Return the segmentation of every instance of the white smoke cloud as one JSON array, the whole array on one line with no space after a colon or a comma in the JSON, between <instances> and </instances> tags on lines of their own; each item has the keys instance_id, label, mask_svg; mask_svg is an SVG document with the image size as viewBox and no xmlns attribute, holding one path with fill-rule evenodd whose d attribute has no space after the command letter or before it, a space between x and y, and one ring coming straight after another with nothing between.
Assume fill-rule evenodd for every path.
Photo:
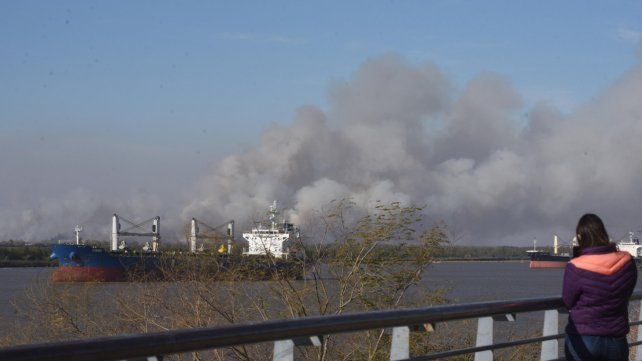
<instances>
[{"instance_id":1,"label":"white smoke cloud","mask_svg":"<svg viewBox=\"0 0 642 361\"><path fill-rule=\"evenodd\" d=\"M550 104L538 104L524 116L521 98L508 79L493 73L479 74L462 89L456 89L441 70L431 63L411 64L394 54L367 60L349 80L332 82L328 93L329 109L307 106L299 109L290 125L272 124L263 131L257 146L227 157L199 182L196 199L191 199L180 212L166 207L165 227L181 233L182 221L193 217L222 222L233 217L240 224L257 218L274 199L279 200L294 221L309 219L313 212L334 199L351 198L359 207L370 207L378 201L423 205L432 219L443 218L467 243L488 244L527 244L533 237L546 238L553 234L570 235L579 216L588 210L602 215L615 238L641 225L642 137L642 65L637 64L592 101L569 114L563 114ZM42 237L68 228L59 215L68 212L76 217L64 217L107 227L109 216L117 207L129 214L154 214L167 205L154 195L138 195L141 199L115 200L95 199L81 191L64 196L64 200L49 199L27 211L1 210L0 237Z\"/></svg>"},{"instance_id":2,"label":"white smoke cloud","mask_svg":"<svg viewBox=\"0 0 642 361\"><path fill-rule=\"evenodd\" d=\"M217 209L223 214L240 216L260 209L275 198L291 208L293 219L303 219L330 200L350 197L357 205L368 207L378 200L427 205L427 213L447 220L472 243L526 243L534 236L547 237L553 233L570 234L578 217L586 211L599 212L612 227L614 234L640 226L642 207L635 202L641 195L642 160L638 155L642 150L642 67L638 64L592 102L565 116L548 104L538 104L525 116L521 114L521 98L507 79L497 74L484 73L471 80L464 89L457 91L437 67L429 63L411 65L393 54L366 61L347 82L334 82L329 91L330 108L326 111L310 106L300 109L291 126L271 125L263 134L260 146L230 157L200 185L207 196L185 207L184 215Z\"/></svg>"},{"instance_id":3,"label":"white smoke cloud","mask_svg":"<svg viewBox=\"0 0 642 361\"><path fill-rule=\"evenodd\" d=\"M59 196L43 198L29 208L8 207L0 209L0 239L35 240L47 240L54 237L71 239L76 224L84 226L83 237L91 239L108 240L111 232L111 217L114 212L135 222L140 222L156 216L161 216L162 220L161 227L167 228L168 234L174 236L181 226L174 215L177 210L164 211L164 205L162 199L155 195L140 191L131 193L126 199L105 199L93 192L83 189L77 189ZM167 219L163 219L169 214L173 214Z\"/></svg>"}]
</instances>

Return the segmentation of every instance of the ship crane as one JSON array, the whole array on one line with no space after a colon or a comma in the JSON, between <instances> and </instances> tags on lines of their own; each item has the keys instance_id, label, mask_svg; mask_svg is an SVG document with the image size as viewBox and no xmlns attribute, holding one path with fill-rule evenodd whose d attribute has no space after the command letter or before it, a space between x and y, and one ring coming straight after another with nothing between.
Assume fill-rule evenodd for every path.
<instances>
[{"instance_id":1,"label":"ship crane","mask_svg":"<svg viewBox=\"0 0 642 361\"><path fill-rule=\"evenodd\" d=\"M553 234L553 245L554 255L556 255L560 254L559 249L563 247L567 247L569 251L567 252L569 253L561 253L561 255L572 255L573 253L573 248L578 245L577 244L577 240L576 236L573 237L570 242L566 242L563 238L556 234Z\"/></svg>"},{"instance_id":2,"label":"ship crane","mask_svg":"<svg viewBox=\"0 0 642 361\"><path fill-rule=\"evenodd\" d=\"M203 247L202 243L197 250L197 243L198 239L210 239L217 240L222 238L220 230L226 227L226 231L224 237L227 238L227 253L231 253L231 248L234 237L234 220L230 220L220 225L213 227L195 218L192 218L190 224L190 230L188 238L191 253L195 253L198 251L203 251ZM199 231L202 226L205 230L205 232Z\"/></svg>"},{"instance_id":3,"label":"ship crane","mask_svg":"<svg viewBox=\"0 0 642 361\"><path fill-rule=\"evenodd\" d=\"M126 248L123 240L119 246L119 237L122 236L148 237L152 236L152 242L151 251L156 252L159 250L160 238L160 217L155 217L139 223L135 223L125 218L114 213L112 219L112 226L111 249L113 251ZM130 226L130 227L121 231L121 220ZM151 222L151 233L143 226ZM131 232L136 229L143 231L141 232Z\"/></svg>"}]
</instances>

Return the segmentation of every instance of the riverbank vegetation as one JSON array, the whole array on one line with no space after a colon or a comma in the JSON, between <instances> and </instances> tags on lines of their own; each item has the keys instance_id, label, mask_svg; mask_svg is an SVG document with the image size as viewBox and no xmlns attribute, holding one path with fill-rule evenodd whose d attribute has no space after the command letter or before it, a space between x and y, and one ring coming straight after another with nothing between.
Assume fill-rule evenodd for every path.
<instances>
[{"instance_id":1,"label":"riverbank vegetation","mask_svg":"<svg viewBox=\"0 0 642 361\"><path fill-rule=\"evenodd\" d=\"M20 241L20 243L11 241L12 242L0 243L0 267L44 267L50 264L49 258L51 253L51 249L49 245L37 244L39 245L26 245Z\"/></svg>"},{"instance_id":2,"label":"riverbank vegetation","mask_svg":"<svg viewBox=\"0 0 642 361\"><path fill-rule=\"evenodd\" d=\"M276 319L406 307L426 306L444 303L443 289L416 286L426 276L427 267L448 243L446 224L438 223L427 226L422 219L423 209L396 203L378 205L368 212L359 211L348 199L332 203L317 215L322 220L313 231L318 242L315 247L299 245L305 254L307 272L304 280L276 276L266 282L249 281L241 277L217 282L216 269L206 272L197 264L183 268L176 282L136 282L116 284L53 284L47 281L36 282L14 305L17 316L15 324L0 342L7 345L134 333L143 333L185 328L220 326ZM321 347L297 348L297 359L316 360L383 360L389 358L390 334L381 329L361 333L326 336ZM192 355L201 360L251 360L270 359L272 344L259 344L202 352ZM413 350L445 349L448 339L413 336ZM392 253L386 252L389 246L399 251ZM327 244L333 244L332 252L327 252ZM457 340L467 339L463 334Z\"/></svg>"}]
</instances>

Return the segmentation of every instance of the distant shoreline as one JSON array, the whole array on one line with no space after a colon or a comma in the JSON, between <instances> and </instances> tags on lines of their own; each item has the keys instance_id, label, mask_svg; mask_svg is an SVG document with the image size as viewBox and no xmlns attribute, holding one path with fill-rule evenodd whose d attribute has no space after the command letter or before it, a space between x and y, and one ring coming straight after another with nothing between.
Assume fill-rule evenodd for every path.
<instances>
[{"instance_id":1,"label":"distant shoreline","mask_svg":"<svg viewBox=\"0 0 642 361\"><path fill-rule=\"evenodd\" d=\"M448 258L440 259L438 258L433 261L435 263L443 263L466 262L528 262L531 260L527 258Z\"/></svg>"},{"instance_id":2,"label":"distant shoreline","mask_svg":"<svg viewBox=\"0 0 642 361\"><path fill-rule=\"evenodd\" d=\"M0 260L0 268L16 268L37 267L56 267L50 261L40 260Z\"/></svg>"},{"instance_id":3,"label":"distant shoreline","mask_svg":"<svg viewBox=\"0 0 642 361\"><path fill-rule=\"evenodd\" d=\"M521 263L528 262L529 258L522 258L518 259L512 258L447 258L441 259L434 259L433 263L449 263L472 262L484 262ZM15 268L38 267L57 267L49 261L41 260L0 260L0 268Z\"/></svg>"}]
</instances>

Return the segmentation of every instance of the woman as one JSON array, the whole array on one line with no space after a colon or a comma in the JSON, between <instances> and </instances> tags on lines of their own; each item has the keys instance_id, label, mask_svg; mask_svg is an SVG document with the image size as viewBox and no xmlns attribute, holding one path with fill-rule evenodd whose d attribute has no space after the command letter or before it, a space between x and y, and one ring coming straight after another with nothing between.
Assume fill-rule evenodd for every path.
<instances>
[{"instance_id":1,"label":"woman","mask_svg":"<svg viewBox=\"0 0 642 361\"><path fill-rule=\"evenodd\" d=\"M627 252L618 251L613 243L609 243L609 237L601 219L596 214L585 214L579 220L576 231L579 248L579 255L568 263L565 270L563 288L563 300L569 311L569 320L566 329L565 352L567 360L628 360L629 350L626 337L629 331L628 318L628 300L637 282L637 271L634 260Z\"/></svg>"}]
</instances>

